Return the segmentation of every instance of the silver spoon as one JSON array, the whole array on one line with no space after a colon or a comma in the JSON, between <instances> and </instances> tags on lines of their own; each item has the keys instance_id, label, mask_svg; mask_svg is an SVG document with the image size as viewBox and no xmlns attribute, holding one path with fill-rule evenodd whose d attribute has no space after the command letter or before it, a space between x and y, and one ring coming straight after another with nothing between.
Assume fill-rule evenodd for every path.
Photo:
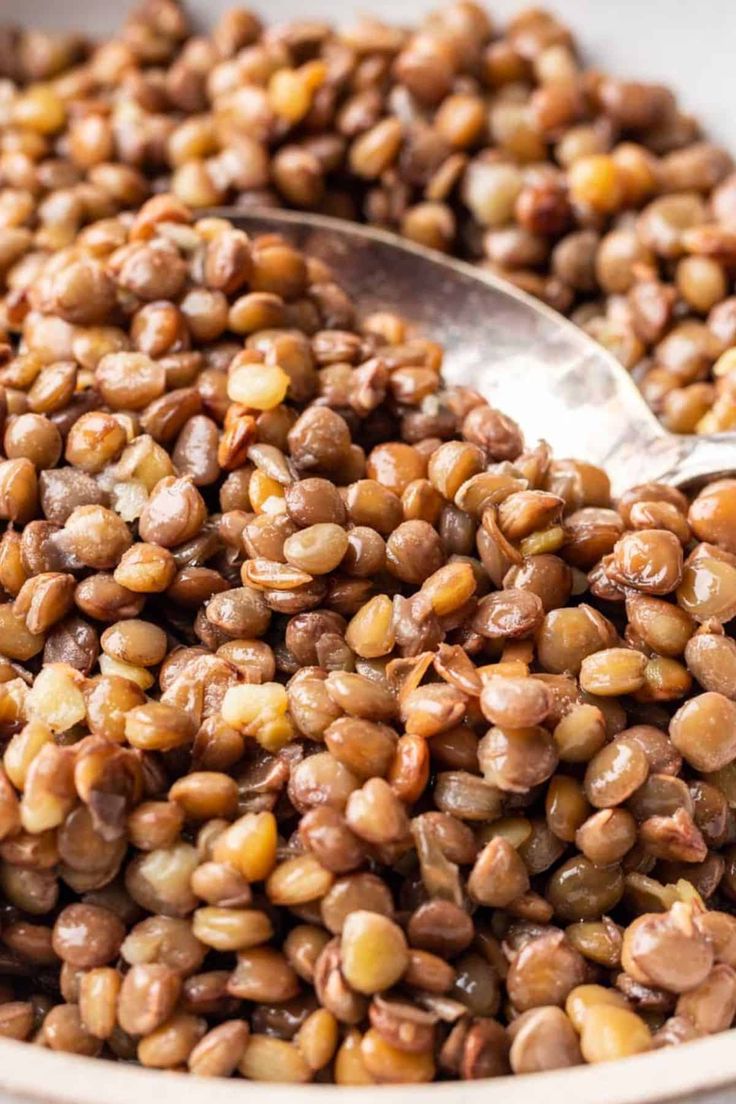
<instances>
[{"instance_id":1,"label":"silver spoon","mask_svg":"<svg viewBox=\"0 0 736 1104\"><path fill-rule=\"evenodd\" d=\"M558 458L573 457L599 465L607 470L615 494L637 483L656 480L679 486L736 471L736 433L707 436L679 436L666 431L651 412L631 377L618 361L568 320L501 279L471 265L375 229L319 215L275 209L244 213L232 207L209 212L227 218L250 234L279 232L305 251L327 263L363 313L380 309L392 309L414 323L421 335L437 341L445 347L444 376L449 382L470 385L519 423L530 445L546 439Z\"/></svg>"}]
</instances>

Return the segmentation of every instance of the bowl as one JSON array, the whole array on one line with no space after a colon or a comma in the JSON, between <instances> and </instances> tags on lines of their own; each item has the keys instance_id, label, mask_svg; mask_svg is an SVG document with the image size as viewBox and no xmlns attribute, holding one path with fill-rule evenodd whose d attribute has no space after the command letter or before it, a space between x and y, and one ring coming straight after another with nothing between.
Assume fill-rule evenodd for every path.
<instances>
[{"instance_id":1,"label":"bowl","mask_svg":"<svg viewBox=\"0 0 736 1104\"><path fill-rule=\"evenodd\" d=\"M736 1051L733 1031L717 1036L603 1066L581 1066L573 1069L471 1082L447 1082L430 1085L362 1087L252 1083L236 1080L194 1078L187 1074L164 1073L95 1059L60 1054L0 1039L0 1088L8 1092L0 1097L0 1104L136 1104L249 1104L254 1093L266 1092L269 1104L491 1104L676 1104L731 1104L736 1098L732 1085L736 1084Z\"/></svg>"},{"instance_id":2,"label":"bowl","mask_svg":"<svg viewBox=\"0 0 736 1104\"><path fill-rule=\"evenodd\" d=\"M486 1104L490 1094L495 1104L667 1104L679 1101L701 1104L728 1104L736 1100L736 1031L731 1031L683 1045L612 1063L478 1082L448 1082L431 1085L356 1088L321 1085L263 1085L271 1104L367 1104L377 1096L390 1104ZM736 42L736 4L731 0L700 0L697 8L687 0L550 0L548 5L576 31L586 57L616 75L665 82L677 92L682 106L703 121L708 134L736 152L736 111L733 104L733 52L724 46ZM56 1053L0 1038L0 1104L130 1104L137 1100L168 1104L242 1104L254 1089L242 1081L207 1079L158 1072L123 1064ZM0 0L0 21L11 19L28 26L80 29L93 36L113 30L133 0ZM347 0L336 15L334 0L255 0L249 5L271 22L309 16L338 22L366 13L407 25L439 4L437 0ZM237 0L186 0L186 7L204 28ZM495 0L487 5L500 23L524 6L523 0Z\"/></svg>"}]
</instances>

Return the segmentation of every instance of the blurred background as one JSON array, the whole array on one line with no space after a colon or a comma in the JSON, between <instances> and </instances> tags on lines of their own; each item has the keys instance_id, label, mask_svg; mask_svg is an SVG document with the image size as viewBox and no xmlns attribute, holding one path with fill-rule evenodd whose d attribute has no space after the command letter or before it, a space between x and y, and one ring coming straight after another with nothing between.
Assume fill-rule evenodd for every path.
<instances>
[{"instance_id":1,"label":"blurred background","mask_svg":"<svg viewBox=\"0 0 736 1104\"><path fill-rule=\"evenodd\" d=\"M709 134L736 147L736 81L734 77L734 52L736 48L736 2L732 0L603 0L534 0L534 6L546 7L562 16L577 34L585 59L604 66L614 75L667 82L678 91L684 108L701 116L709 127ZM421 14L439 6L439 0L339 0L256 0L252 3L239 2L258 11L271 22L291 18L321 18L344 24L353 16L369 14L410 25ZM18 21L30 26L83 28L91 34L105 32L118 25L129 5L127 0L0 0L0 21ZM205 25L234 4L234 0L187 0L186 9L199 15ZM519 0L493 0L484 6L501 20L531 4Z\"/></svg>"}]
</instances>

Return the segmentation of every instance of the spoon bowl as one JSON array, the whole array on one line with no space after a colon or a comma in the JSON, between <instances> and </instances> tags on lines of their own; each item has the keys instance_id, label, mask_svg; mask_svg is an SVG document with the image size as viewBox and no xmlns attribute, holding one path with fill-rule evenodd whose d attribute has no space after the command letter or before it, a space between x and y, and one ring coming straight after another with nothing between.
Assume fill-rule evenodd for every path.
<instances>
[{"instance_id":1,"label":"spoon bowl","mask_svg":"<svg viewBox=\"0 0 736 1104\"><path fill-rule=\"evenodd\" d=\"M558 459L571 456L606 468L615 495L640 482L661 481L680 486L736 471L736 433L702 436L681 436L666 432L648 406L630 375L610 353L557 312L487 271L376 229L312 213L273 210L242 211L236 208L218 208L209 214L226 218L250 234L280 233L300 248L329 264L337 279L358 302L362 313L385 309L398 312L423 336L439 342L445 349L443 372L448 382L470 386L519 423L528 441L547 440Z\"/></svg>"}]
</instances>

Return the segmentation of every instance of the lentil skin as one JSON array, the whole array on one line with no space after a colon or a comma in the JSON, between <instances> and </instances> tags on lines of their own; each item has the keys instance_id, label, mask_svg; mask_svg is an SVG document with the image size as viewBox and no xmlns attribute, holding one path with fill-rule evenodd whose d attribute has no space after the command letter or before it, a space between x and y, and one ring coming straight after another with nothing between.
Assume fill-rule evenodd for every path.
<instances>
[{"instance_id":1,"label":"lentil skin","mask_svg":"<svg viewBox=\"0 0 736 1104\"><path fill-rule=\"evenodd\" d=\"M0 737L0 885L8 904L0 938L17 969L3 983L0 1034L86 1055L110 1054L154 1068L286 1082L403 1083L527 1072L613 1059L730 1026L734 1004L732 807L736 686L730 622L736 614L736 480L718 480L690 497L658 485L635 488L613 504L605 472L525 446L519 427L475 394L442 381L442 351L388 311L364 318L322 264L274 235L253 237L189 208L274 201L364 218L489 267L567 313L624 361L669 429L690 434L733 428L736 314L729 292L736 185L729 157L694 134L665 89L587 74L564 27L544 12L521 13L500 33L474 3L456 0L411 31L366 21L340 32L311 23L269 32L245 9L225 14L208 36L194 37L177 5L157 0L130 15L121 38L97 46L25 31L0 33L0 64L11 122L0 146L0 408L5 458L0 464ZM48 996L27 995L36 970L54 979Z\"/></svg>"}]
</instances>

